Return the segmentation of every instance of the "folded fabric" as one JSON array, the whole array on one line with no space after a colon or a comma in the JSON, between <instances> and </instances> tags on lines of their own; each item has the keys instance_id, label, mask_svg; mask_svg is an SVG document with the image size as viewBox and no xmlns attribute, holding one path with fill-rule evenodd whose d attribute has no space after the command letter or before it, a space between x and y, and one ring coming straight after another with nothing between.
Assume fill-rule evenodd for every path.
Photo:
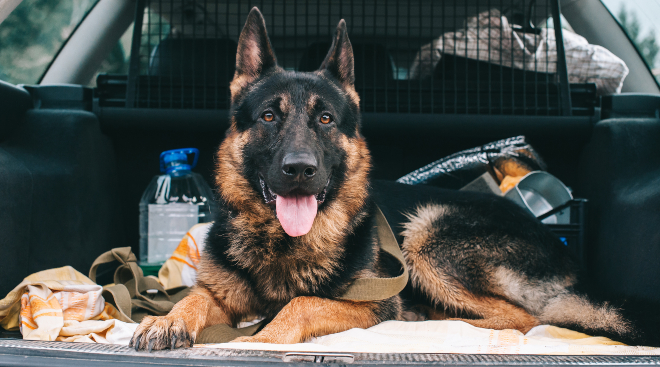
<instances>
[{"instance_id":1,"label":"folded fabric","mask_svg":"<svg viewBox=\"0 0 660 367\"><path fill-rule=\"evenodd\" d=\"M564 355L660 355L660 348L627 346L604 337L593 337L570 330L547 325L535 327L525 335L516 330L495 330L478 328L461 321L424 321L420 322L388 321L367 329L351 329L347 331L311 339L307 343L291 344L243 343L201 344L194 347L282 351L317 352L393 353L453 353L476 354L541 354Z\"/></svg>"},{"instance_id":2,"label":"folded fabric","mask_svg":"<svg viewBox=\"0 0 660 367\"><path fill-rule=\"evenodd\" d=\"M557 49L554 28L541 28L538 34L515 31L507 19L496 9L490 9L468 19L465 31L446 32L429 44L423 45L410 66L409 79L421 79L430 77L443 54L460 56L518 69L546 73L557 73ZM589 44L586 39L565 29L563 33L566 61L570 83L595 83L598 94L603 95L621 92L623 81L630 71L625 63L610 51L601 46Z\"/></svg>"},{"instance_id":3,"label":"folded fabric","mask_svg":"<svg viewBox=\"0 0 660 367\"><path fill-rule=\"evenodd\" d=\"M51 269L33 274L27 277L8 294L4 299L0 300L0 326L7 330L14 330L19 328L19 315L21 307L21 299L26 290L28 285L38 286L42 286L53 291L62 291L66 286L89 285L97 286L90 279L69 266L59 268Z\"/></svg>"},{"instance_id":4,"label":"folded fabric","mask_svg":"<svg viewBox=\"0 0 660 367\"><path fill-rule=\"evenodd\" d=\"M28 276L0 302L0 326L8 330L20 329L24 339L50 341L97 342L127 344L137 323L133 325L116 320L118 312L114 306L106 302L101 295L103 288L69 266L46 270Z\"/></svg>"},{"instance_id":5,"label":"folded fabric","mask_svg":"<svg viewBox=\"0 0 660 367\"><path fill-rule=\"evenodd\" d=\"M190 286L194 285L197 273L197 266L199 262L200 255L204 247L209 230L213 222L209 223L201 223L194 226L188 231L177 247L172 255L163 265L159 271L158 276L160 282L166 290L182 286Z\"/></svg>"},{"instance_id":6,"label":"folded fabric","mask_svg":"<svg viewBox=\"0 0 660 367\"><path fill-rule=\"evenodd\" d=\"M115 319L107 320L93 320L81 321L69 320L65 321L62 329L55 341L99 343L109 344L128 345L130 340L134 333L138 325L137 323L128 323Z\"/></svg>"},{"instance_id":7,"label":"folded fabric","mask_svg":"<svg viewBox=\"0 0 660 367\"><path fill-rule=\"evenodd\" d=\"M24 339L50 341L55 340L62 330L65 320L79 321L95 319L103 311L105 303L101 295L102 287L97 285L64 285L61 290L54 292L44 284L27 285L27 290L21 297L20 330Z\"/></svg>"}]
</instances>

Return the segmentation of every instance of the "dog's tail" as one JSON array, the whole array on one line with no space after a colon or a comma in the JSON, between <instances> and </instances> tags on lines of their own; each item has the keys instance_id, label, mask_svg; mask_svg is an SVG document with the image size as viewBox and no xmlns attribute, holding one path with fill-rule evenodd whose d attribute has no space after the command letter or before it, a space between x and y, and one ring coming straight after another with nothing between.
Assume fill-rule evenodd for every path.
<instances>
[{"instance_id":1,"label":"dog's tail","mask_svg":"<svg viewBox=\"0 0 660 367\"><path fill-rule=\"evenodd\" d=\"M629 334L632 330L632 324L622 315L621 310L613 306L606 302L599 304L590 300L585 296L572 293L563 293L549 299L538 317L541 324L549 324L566 326L571 327L577 326L582 330L594 332L604 332L621 336Z\"/></svg>"},{"instance_id":2,"label":"dog's tail","mask_svg":"<svg viewBox=\"0 0 660 367\"><path fill-rule=\"evenodd\" d=\"M597 302L583 295L575 293L562 293L548 300L538 317L541 324L550 324L564 327L574 330L578 330L593 336L603 336L626 344L633 345L660 346L660 319L657 315L658 305L644 300L630 300L611 302Z\"/></svg>"}]
</instances>

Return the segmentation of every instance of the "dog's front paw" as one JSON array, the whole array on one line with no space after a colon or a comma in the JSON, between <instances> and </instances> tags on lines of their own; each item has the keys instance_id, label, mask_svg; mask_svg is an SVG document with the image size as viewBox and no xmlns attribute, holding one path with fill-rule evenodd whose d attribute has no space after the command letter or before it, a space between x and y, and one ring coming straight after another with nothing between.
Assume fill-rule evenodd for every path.
<instances>
[{"instance_id":1,"label":"dog's front paw","mask_svg":"<svg viewBox=\"0 0 660 367\"><path fill-rule=\"evenodd\" d=\"M245 336L243 337L239 337L231 341L232 343L237 342L235 343L250 342L257 342L254 338L254 337L249 336Z\"/></svg>"},{"instance_id":2,"label":"dog's front paw","mask_svg":"<svg viewBox=\"0 0 660 367\"><path fill-rule=\"evenodd\" d=\"M280 331L274 332L266 328L261 331L253 336L246 336L237 338L231 341L234 342L239 342L260 343L283 344L293 344L303 342L297 333L285 332Z\"/></svg>"},{"instance_id":3,"label":"dog's front paw","mask_svg":"<svg viewBox=\"0 0 660 367\"><path fill-rule=\"evenodd\" d=\"M158 317L146 316L137 328L128 346L136 349L136 351L143 350L151 351L154 350L160 350L168 348L172 349L184 347L191 347L194 341L187 329L185 322L181 319L170 320L167 316Z\"/></svg>"},{"instance_id":4,"label":"dog's front paw","mask_svg":"<svg viewBox=\"0 0 660 367\"><path fill-rule=\"evenodd\" d=\"M238 342L259 343L271 343L280 344L282 343L275 340L270 340L272 339L267 337L256 335L252 336L246 336L237 338L231 341L232 342Z\"/></svg>"}]
</instances>

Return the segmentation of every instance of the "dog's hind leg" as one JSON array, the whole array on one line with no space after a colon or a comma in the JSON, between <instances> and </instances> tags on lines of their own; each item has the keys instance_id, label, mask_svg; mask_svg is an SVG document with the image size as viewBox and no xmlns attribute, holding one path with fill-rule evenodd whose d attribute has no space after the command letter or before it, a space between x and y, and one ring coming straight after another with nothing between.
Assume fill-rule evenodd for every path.
<instances>
[{"instance_id":1,"label":"dog's hind leg","mask_svg":"<svg viewBox=\"0 0 660 367\"><path fill-rule=\"evenodd\" d=\"M436 308L444 307L444 313L439 310L434 313L428 313L431 319L457 320L466 322L477 327L502 330L503 329L515 329L525 333L535 326L539 325L538 319L530 314L524 309L500 297L476 295L466 290L462 285L446 275L439 269L432 266L424 259L416 259L411 267L411 279L415 287L419 289L429 297ZM467 313L481 319L451 318L446 318L446 314L459 314Z\"/></svg>"},{"instance_id":2,"label":"dog's hind leg","mask_svg":"<svg viewBox=\"0 0 660 367\"><path fill-rule=\"evenodd\" d=\"M461 226L469 226L462 222L454 223L454 216L449 215L453 209L440 205L428 205L417 209L416 213L408 215L409 222L404 225L402 251L410 272L410 278L413 288L426 295L434 307L443 308L446 314L468 314L478 319L459 319L478 327L500 329L516 329L524 333L539 324L538 320L524 309L491 291L493 287L488 274L487 263L480 260L486 250L479 247L480 240L473 235L471 228L459 228L459 235L446 232ZM441 312L437 315L444 316Z\"/></svg>"},{"instance_id":3,"label":"dog's hind leg","mask_svg":"<svg viewBox=\"0 0 660 367\"><path fill-rule=\"evenodd\" d=\"M233 342L256 342L286 344L303 342L310 337L319 336L340 332L353 328L367 328L373 326L382 321L395 318L400 311L400 302L397 297L382 301L373 301L363 302L336 300L307 296L294 298L279 312L273 320L254 336L237 338Z\"/></svg>"},{"instance_id":4,"label":"dog's hind leg","mask_svg":"<svg viewBox=\"0 0 660 367\"><path fill-rule=\"evenodd\" d=\"M505 300L492 297L474 297L465 311L484 317L480 319L451 318L447 320L456 320L463 321L477 327L483 328L500 330L505 329L515 329L520 331L526 333L539 324L538 320L523 309Z\"/></svg>"}]
</instances>

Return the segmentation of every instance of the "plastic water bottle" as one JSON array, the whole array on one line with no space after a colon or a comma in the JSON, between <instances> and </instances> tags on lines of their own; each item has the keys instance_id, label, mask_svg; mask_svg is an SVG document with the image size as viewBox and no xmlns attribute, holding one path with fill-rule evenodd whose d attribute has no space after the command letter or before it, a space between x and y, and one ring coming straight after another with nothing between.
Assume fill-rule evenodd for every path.
<instances>
[{"instance_id":1,"label":"plastic water bottle","mask_svg":"<svg viewBox=\"0 0 660 367\"><path fill-rule=\"evenodd\" d=\"M160 156L160 171L166 173L154 177L144 192L140 202L140 265L145 266L159 265L165 262L172 254L189 229L196 224L212 221L211 215L214 205L212 191L201 175L190 171L196 166L199 153L197 148L188 148L165 151ZM189 164L189 155L193 155L192 164Z\"/></svg>"}]
</instances>

